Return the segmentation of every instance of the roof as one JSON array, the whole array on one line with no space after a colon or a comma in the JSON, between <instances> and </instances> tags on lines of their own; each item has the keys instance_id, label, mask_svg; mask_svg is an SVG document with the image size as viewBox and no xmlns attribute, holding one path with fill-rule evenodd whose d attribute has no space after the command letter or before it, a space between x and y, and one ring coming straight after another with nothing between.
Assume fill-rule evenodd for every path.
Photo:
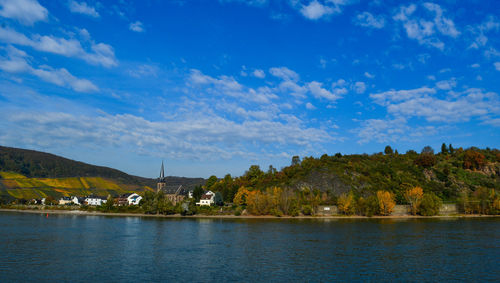
<instances>
[{"instance_id":1,"label":"roof","mask_svg":"<svg viewBox=\"0 0 500 283\"><path fill-rule=\"evenodd\" d=\"M169 185L171 186L166 186L161 190L166 194L175 194L179 189L179 195L187 195L189 190L181 185Z\"/></svg>"},{"instance_id":2,"label":"roof","mask_svg":"<svg viewBox=\"0 0 500 283\"><path fill-rule=\"evenodd\" d=\"M210 200L211 199L213 195L209 194L205 194L201 196L201 199L205 199Z\"/></svg>"}]
</instances>

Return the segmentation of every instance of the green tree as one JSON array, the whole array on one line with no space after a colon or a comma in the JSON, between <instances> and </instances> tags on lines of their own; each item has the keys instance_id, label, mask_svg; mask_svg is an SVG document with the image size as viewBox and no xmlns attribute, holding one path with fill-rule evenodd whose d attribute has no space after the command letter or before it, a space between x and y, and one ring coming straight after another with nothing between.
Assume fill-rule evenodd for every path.
<instances>
[{"instance_id":1,"label":"green tree","mask_svg":"<svg viewBox=\"0 0 500 283\"><path fill-rule=\"evenodd\" d=\"M418 212L420 215L427 216L437 215L442 204L442 200L432 192L429 192L424 194L418 208Z\"/></svg>"},{"instance_id":2,"label":"green tree","mask_svg":"<svg viewBox=\"0 0 500 283\"><path fill-rule=\"evenodd\" d=\"M393 148L392 150L391 146L387 145L385 148L384 153L387 155L392 155L393 153Z\"/></svg>"},{"instance_id":3,"label":"green tree","mask_svg":"<svg viewBox=\"0 0 500 283\"><path fill-rule=\"evenodd\" d=\"M299 165L301 161L300 162L300 157L298 156L293 156L292 159L291 166Z\"/></svg>"},{"instance_id":4,"label":"green tree","mask_svg":"<svg viewBox=\"0 0 500 283\"><path fill-rule=\"evenodd\" d=\"M430 146L426 146L422 149L421 153L424 154L432 154L433 156L434 152L434 149Z\"/></svg>"},{"instance_id":5,"label":"green tree","mask_svg":"<svg viewBox=\"0 0 500 283\"><path fill-rule=\"evenodd\" d=\"M219 206L223 206L224 204L222 194L220 192L216 192L214 197L214 201L215 205Z\"/></svg>"},{"instance_id":6,"label":"green tree","mask_svg":"<svg viewBox=\"0 0 500 283\"><path fill-rule=\"evenodd\" d=\"M211 175L213 176L210 176L208 180L207 180L205 184L205 188L208 190L210 190L211 187L216 183L217 183L218 179L215 175Z\"/></svg>"},{"instance_id":7,"label":"green tree","mask_svg":"<svg viewBox=\"0 0 500 283\"><path fill-rule=\"evenodd\" d=\"M193 191L193 197L196 202L199 202L201 197L202 196L204 192L202 186L200 185L198 186L196 186Z\"/></svg>"},{"instance_id":8,"label":"green tree","mask_svg":"<svg viewBox=\"0 0 500 283\"><path fill-rule=\"evenodd\" d=\"M114 206L114 198L110 195L109 194L106 201L102 206L105 211L112 211Z\"/></svg>"},{"instance_id":9,"label":"green tree","mask_svg":"<svg viewBox=\"0 0 500 283\"><path fill-rule=\"evenodd\" d=\"M446 154L448 153L448 149L445 143L443 143L441 147L441 152L442 154Z\"/></svg>"}]
</instances>

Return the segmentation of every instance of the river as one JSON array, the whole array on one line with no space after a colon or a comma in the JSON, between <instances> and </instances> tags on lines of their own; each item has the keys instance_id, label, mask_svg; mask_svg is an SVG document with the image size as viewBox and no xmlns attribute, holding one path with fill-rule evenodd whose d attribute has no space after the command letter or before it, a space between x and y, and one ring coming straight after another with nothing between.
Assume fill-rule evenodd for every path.
<instances>
[{"instance_id":1,"label":"river","mask_svg":"<svg viewBox=\"0 0 500 283\"><path fill-rule=\"evenodd\" d=\"M500 281L500 218L389 219L192 219L57 215L33 214L13 212L0 212L0 282L50 281L167 282L225 282L229 281L255 282L384 281L440 281L445 280Z\"/></svg>"}]
</instances>

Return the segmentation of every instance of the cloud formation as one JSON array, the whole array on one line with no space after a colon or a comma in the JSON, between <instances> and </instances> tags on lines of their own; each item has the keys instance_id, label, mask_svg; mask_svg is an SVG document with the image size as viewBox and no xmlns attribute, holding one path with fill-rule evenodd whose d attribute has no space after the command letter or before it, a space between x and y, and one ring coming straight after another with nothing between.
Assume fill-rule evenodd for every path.
<instances>
[{"instance_id":1,"label":"cloud formation","mask_svg":"<svg viewBox=\"0 0 500 283\"><path fill-rule=\"evenodd\" d=\"M12 29L0 27L0 41L10 44L24 46L28 46L36 50L61 55L67 57L79 58L93 65L101 65L105 67L111 67L116 66L118 62L115 57L114 50L110 45L102 43L96 43L90 40L88 43L90 50L85 50L79 40L72 38L67 39L59 37L35 34L29 37Z\"/></svg>"},{"instance_id":2,"label":"cloud formation","mask_svg":"<svg viewBox=\"0 0 500 283\"><path fill-rule=\"evenodd\" d=\"M0 0L0 16L7 18L16 20L22 24L30 26L39 21L44 21L48 18L48 13L47 9L40 5L37 0Z\"/></svg>"},{"instance_id":3,"label":"cloud formation","mask_svg":"<svg viewBox=\"0 0 500 283\"><path fill-rule=\"evenodd\" d=\"M69 8L71 12L86 15L91 17L98 18L100 17L100 15L96 10L94 7L90 6L85 2L78 2L74 0L69 1Z\"/></svg>"},{"instance_id":4,"label":"cloud formation","mask_svg":"<svg viewBox=\"0 0 500 283\"><path fill-rule=\"evenodd\" d=\"M46 65L39 66L38 68L32 67L28 62L28 56L25 52L10 46L7 49L7 57L0 57L0 70L11 73L28 73L37 77L47 82L63 87L70 88L77 92L93 92L98 91L98 87L88 80L86 79L80 79L74 76L64 68L56 69Z\"/></svg>"},{"instance_id":5,"label":"cloud formation","mask_svg":"<svg viewBox=\"0 0 500 283\"><path fill-rule=\"evenodd\" d=\"M381 15L377 16L375 16L369 12L364 12L357 15L356 16L353 20L353 22L357 25L370 28L379 29L383 28L386 24L385 17Z\"/></svg>"},{"instance_id":6,"label":"cloud formation","mask_svg":"<svg viewBox=\"0 0 500 283\"><path fill-rule=\"evenodd\" d=\"M140 33L145 31L144 27L142 22L138 21L134 22L129 24L129 28L131 31L138 32Z\"/></svg>"}]
</instances>

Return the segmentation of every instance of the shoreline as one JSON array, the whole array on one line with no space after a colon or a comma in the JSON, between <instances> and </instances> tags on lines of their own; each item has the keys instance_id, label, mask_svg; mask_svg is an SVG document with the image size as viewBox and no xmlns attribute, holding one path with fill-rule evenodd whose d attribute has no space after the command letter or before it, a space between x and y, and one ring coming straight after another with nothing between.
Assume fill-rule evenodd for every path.
<instances>
[{"instance_id":1,"label":"shoreline","mask_svg":"<svg viewBox=\"0 0 500 283\"><path fill-rule=\"evenodd\" d=\"M124 217L137 217L160 218L175 218L198 219L276 219L422 219L445 218L473 218L496 217L500 217L500 215L490 215L468 214L446 215L425 216L415 215L417 216L409 215L377 216L368 217L355 215L347 216L340 215L322 216L286 216L278 217L270 215L261 216L249 215L242 215L238 216L232 215L201 215L183 216L179 214L167 215L163 215L159 214L157 215L137 213L116 213L96 212L92 212L77 210L31 210L11 209L1 208L0 212L12 212L36 214L52 214L67 215L90 216L101 216Z\"/></svg>"}]
</instances>

